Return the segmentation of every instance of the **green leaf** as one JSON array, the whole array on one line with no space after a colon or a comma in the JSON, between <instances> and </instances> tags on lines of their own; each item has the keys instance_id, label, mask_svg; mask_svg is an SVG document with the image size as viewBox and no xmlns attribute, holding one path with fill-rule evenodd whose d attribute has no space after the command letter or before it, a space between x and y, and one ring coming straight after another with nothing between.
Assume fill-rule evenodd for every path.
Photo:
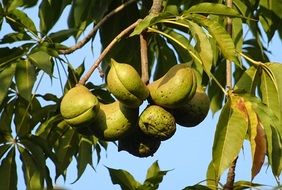
<instances>
[{"instance_id":1,"label":"green leaf","mask_svg":"<svg viewBox=\"0 0 282 190\"><path fill-rule=\"evenodd\" d=\"M50 76L52 76L53 72L53 63L51 61L51 56L45 52L44 51L40 51L33 53L27 56L31 63L32 63L45 72Z\"/></svg>"},{"instance_id":2,"label":"green leaf","mask_svg":"<svg viewBox=\"0 0 282 190\"><path fill-rule=\"evenodd\" d=\"M7 94L9 88L12 82L12 80L14 76L16 68L16 64L10 64L10 65L0 72L0 82L1 86L0 91L0 106L3 102L3 101Z\"/></svg>"},{"instance_id":3,"label":"green leaf","mask_svg":"<svg viewBox=\"0 0 282 190\"><path fill-rule=\"evenodd\" d=\"M14 115L14 108L16 101L14 100L12 100L8 102L5 102L3 111L2 112L0 118L0 129L1 133L2 133L11 137L12 131L12 119Z\"/></svg>"},{"instance_id":4,"label":"green leaf","mask_svg":"<svg viewBox=\"0 0 282 190\"><path fill-rule=\"evenodd\" d=\"M77 29L76 30L75 35L74 35L76 39L80 36L87 26L91 23L96 23L100 20L101 20L107 11L110 11L109 6L111 4L111 0L106 0L102 1L98 0L75 0L77 1L72 1L71 9L68 18L68 24L69 28ZM118 0L117 3L119 3Z\"/></svg>"},{"instance_id":5,"label":"green leaf","mask_svg":"<svg viewBox=\"0 0 282 190\"><path fill-rule=\"evenodd\" d=\"M192 34L197 41L196 47L196 51L198 52L203 64L202 66L209 76L212 74L210 73L213 61L213 52L212 47L210 41L207 36L202 27L193 22L189 22L191 33L192 31Z\"/></svg>"},{"instance_id":6,"label":"green leaf","mask_svg":"<svg viewBox=\"0 0 282 190\"><path fill-rule=\"evenodd\" d=\"M228 168L237 156L242 148L243 142L247 132L248 126L248 121L244 106L244 100L233 95L228 98L227 102L223 108L221 113L219 119L216 129L213 146L212 153L212 163L214 168L215 174L215 181L218 181L220 177L224 170Z\"/></svg>"},{"instance_id":7,"label":"green leaf","mask_svg":"<svg viewBox=\"0 0 282 190\"><path fill-rule=\"evenodd\" d=\"M174 16L172 14L167 12L164 12L157 15L153 14L151 14L147 15L135 28L134 30L130 35L130 36L139 35L143 31L150 26L151 26L157 23L162 21L164 22L165 20L170 18Z\"/></svg>"},{"instance_id":8,"label":"green leaf","mask_svg":"<svg viewBox=\"0 0 282 190\"><path fill-rule=\"evenodd\" d=\"M16 99L14 114L14 123L16 130L17 136L24 136L30 132L34 126L30 125L32 124L29 111L29 107L27 106L27 102L23 99L19 97L20 98Z\"/></svg>"},{"instance_id":9,"label":"green leaf","mask_svg":"<svg viewBox=\"0 0 282 190\"><path fill-rule=\"evenodd\" d=\"M257 189L256 187L262 187L267 185L262 184L254 183L247 181L236 181L234 184L234 190L238 190L249 189L253 187L255 189ZM258 188L259 189L261 188Z\"/></svg>"},{"instance_id":10,"label":"green leaf","mask_svg":"<svg viewBox=\"0 0 282 190\"><path fill-rule=\"evenodd\" d=\"M60 43L66 40L70 37L75 34L76 30L74 29L65 29L67 30L62 30L52 33L49 34L47 38L49 40L54 43L56 43L54 42Z\"/></svg>"},{"instance_id":11,"label":"green leaf","mask_svg":"<svg viewBox=\"0 0 282 190\"><path fill-rule=\"evenodd\" d=\"M4 186L6 189L13 190L17 190L17 180L18 180L16 167L15 156L15 148L11 148L10 150L2 161L0 167L0 175L1 179L0 181L0 185L3 189Z\"/></svg>"},{"instance_id":12,"label":"green leaf","mask_svg":"<svg viewBox=\"0 0 282 190\"><path fill-rule=\"evenodd\" d=\"M266 0L261 0L260 2L260 6L265 8L269 10L270 12L274 12L279 18L282 18L282 14L281 11L282 7L281 0L276 1Z\"/></svg>"},{"instance_id":13,"label":"green leaf","mask_svg":"<svg viewBox=\"0 0 282 190\"><path fill-rule=\"evenodd\" d=\"M7 1L3 1L4 9L8 12L9 12L17 8L18 7L23 5L23 0L5 0Z\"/></svg>"},{"instance_id":14,"label":"green leaf","mask_svg":"<svg viewBox=\"0 0 282 190\"><path fill-rule=\"evenodd\" d=\"M92 157L92 144L91 139L87 138L82 136L80 139L78 147L79 147L78 154L76 160L77 158L77 179L72 183L74 183L79 180L86 168L88 164L93 168Z\"/></svg>"},{"instance_id":15,"label":"green leaf","mask_svg":"<svg viewBox=\"0 0 282 190\"><path fill-rule=\"evenodd\" d=\"M12 43L21 41L25 41L32 40L32 38L26 33L25 32L23 33L15 32L17 33L11 33L7 34L4 36L3 37L0 41L0 44Z\"/></svg>"},{"instance_id":16,"label":"green leaf","mask_svg":"<svg viewBox=\"0 0 282 190\"><path fill-rule=\"evenodd\" d=\"M22 47L12 48L11 49L7 47L3 47L5 48L0 48L0 71L6 66L17 59L21 57L25 52L25 51Z\"/></svg>"},{"instance_id":17,"label":"green leaf","mask_svg":"<svg viewBox=\"0 0 282 190\"><path fill-rule=\"evenodd\" d=\"M32 20L33 19L29 18L27 14L20 10L16 9L10 12L9 13L7 17L6 15L6 19L9 24L13 30L20 32L24 32L26 28L29 32L30 31L35 34L36 34L36 30L37 32L35 25Z\"/></svg>"},{"instance_id":18,"label":"green leaf","mask_svg":"<svg viewBox=\"0 0 282 190\"><path fill-rule=\"evenodd\" d=\"M153 80L156 80L162 77L173 65L177 64L177 61L174 53L172 49L168 47L167 43L166 42L162 37L158 36L157 35L154 39L154 44L150 44L150 46L153 52L155 60L152 62L155 62L155 70L153 74Z\"/></svg>"},{"instance_id":19,"label":"green leaf","mask_svg":"<svg viewBox=\"0 0 282 190\"><path fill-rule=\"evenodd\" d=\"M67 169L72 160L72 158L77 152L78 139L78 135L76 131L74 129L70 128L68 128L61 138L57 140L59 140L59 145L55 152L58 159L58 165L55 179L57 179L61 174L65 180L66 171Z\"/></svg>"},{"instance_id":20,"label":"green leaf","mask_svg":"<svg viewBox=\"0 0 282 190\"><path fill-rule=\"evenodd\" d=\"M189 186L186 187L182 190L212 190L208 187L203 185L195 184L197 185Z\"/></svg>"},{"instance_id":21,"label":"green leaf","mask_svg":"<svg viewBox=\"0 0 282 190\"><path fill-rule=\"evenodd\" d=\"M39 8L40 27L40 31L44 34L47 34L49 31L55 24L57 22L63 11L66 6L72 2L69 0L43 0L40 5ZM51 13L53 14L50 14Z\"/></svg>"},{"instance_id":22,"label":"green leaf","mask_svg":"<svg viewBox=\"0 0 282 190\"><path fill-rule=\"evenodd\" d=\"M24 59L26 60L21 60L17 61L15 76L16 85L18 90L19 95L26 99L27 101L31 101L32 96L32 92L33 86L36 80L36 77L35 68L30 62L28 59Z\"/></svg>"},{"instance_id":23,"label":"green leaf","mask_svg":"<svg viewBox=\"0 0 282 190\"><path fill-rule=\"evenodd\" d=\"M107 168L110 174L111 178L113 184L119 184L122 190L134 190L138 188L139 185L140 187L140 183L134 179L134 177L128 172L124 170L119 169L119 170L114 169L110 168Z\"/></svg>"},{"instance_id":24,"label":"green leaf","mask_svg":"<svg viewBox=\"0 0 282 190\"><path fill-rule=\"evenodd\" d=\"M4 144L0 146L0 158L2 161L2 157L5 156L3 155L8 156L4 154L9 150L10 147L11 149L11 144Z\"/></svg>"},{"instance_id":25,"label":"green leaf","mask_svg":"<svg viewBox=\"0 0 282 190\"><path fill-rule=\"evenodd\" d=\"M24 174L25 182L26 185L28 190L39 189L43 189L44 185L43 182L44 182L40 172L40 168L38 168L33 157L32 156L28 151L28 150L20 146L17 146L20 153L20 158L22 162L22 169Z\"/></svg>"},{"instance_id":26,"label":"green leaf","mask_svg":"<svg viewBox=\"0 0 282 190\"><path fill-rule=\"evenodd\" d=\"M218 3L199 3L191 7L187 10L183 12L183 14L184 16L188 14L211 14L224 16L235 17L243 17L234 9L230 8L225 5Z\"/></svg>"},{"instance_id":27,"label":"green leaf","mask_svg":"<svg viewBox=\"0 0 282 190\"><path fill-rule=\"evenodd\" d=\"M258 68L252 66L245 71L244 72L237 83L235 85L234 90L241 90L254 95L256 91L256 89L258 82L259 72Z\"/></svg>"},{"instance_id":28,"label":"green leaf","mask_svg":"<svg viewBox=\"0 0 282 190\"><path fill-rule=\"evenodd\" d=\"M232 61L240 67L242 66L238 63L238 61L235 52L235 46L233 41L231 37L224 28L224 27L220 25L217 21L213 20L210 19L200 15L195 15L197 14L194 15L189 17L188 19L193 21L205 27L212 36L216 41L221 51L225 58L230 60Z\"/></svg>"},{"instance_id":29,"label":"green leaf","mask_svg":"<svg viewBox=\"0 0 282 190\"><path fill-rule=\"evenodd\" d=\"M158 163L157 161L153 163L147 171L146 179L143 184L142 186L147 187L151 189L158 189L159 185L162 181L164 176L165 176L168 171L161 171L159 167Z\"/></svg>"}]
</instances>

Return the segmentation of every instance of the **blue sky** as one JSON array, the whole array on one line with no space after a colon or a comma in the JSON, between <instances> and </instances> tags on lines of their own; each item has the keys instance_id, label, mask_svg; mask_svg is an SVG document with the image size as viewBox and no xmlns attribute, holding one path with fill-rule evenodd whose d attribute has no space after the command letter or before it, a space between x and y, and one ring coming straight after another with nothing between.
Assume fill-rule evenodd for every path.
<instances>
[{"instance_id":1,"label":"blue sky","mask_svg":"<svg viewBox=\"0 0 282 190\"><path fill-rule=\"evenodd\" d=\"M218 117L218 113L213 116L210 112L206 119L199 125L193 128L185 128L178 125L175 135L170 139L163 142L160 148L153 157L145 158L137 158L125 152L118 152L116 146L111 142L107 152L103 151L101 162L95 166L95 171L90 167L87 168L80 180L73 184L71 184L76 178L76 163L74 160L68 170L67 179L64 183L61 177L57 182L58 186L61 186L71 190L96 188L100 189L115 190L120 190L119 186L113 185L108 172L105 166L117 169L123 169L129 171L138 181L143 182L147 169L154 161L158 160L161 170L171 170L164 178L162 183L158 189L165 190L173 189L177 190L199 182L205 179L206 171L211 158L211 151L216 124ZM67 56L71 63L77 66L85 59L86 67L86 71L100 53L99 40L97 37L94 42L94 55L91 51L90 44L72 54ZM251 172L251 166L249 145L246 141L244 145L244 152L240 153L236 171L236 180L250 180ZM46 93L46 89L51 92L61 96L62 94L57 73L55 72L56 77L51 85L51 83L47 75L41 85L38 92L42 92ZM281 55L282 44L276 35L273 41L269 45L269 50L273 53L270 57L271 61L282 62L282 53ZM276 185L275 181L272 176L271 169L264 166L259 175L255 178L254 182L270 185ZM61 20L54 28L53 31L67 28L66 23L66 10ZM97 70L90 79L94 84L99 84L103 82L99 75ZM28 14L31 18L35 19L35 23L39 23L37 14L34 10L30 10ZM0 37L9 30L5 24L0 33ZM23 176L19 181L19 190L24 188ZM74 45L74 40L67 40L66 45ZM97 158L94 156L93 162L96 163ZM222 176L223 182L225 182L226 177Z\"/></svg>"}]
</instances>

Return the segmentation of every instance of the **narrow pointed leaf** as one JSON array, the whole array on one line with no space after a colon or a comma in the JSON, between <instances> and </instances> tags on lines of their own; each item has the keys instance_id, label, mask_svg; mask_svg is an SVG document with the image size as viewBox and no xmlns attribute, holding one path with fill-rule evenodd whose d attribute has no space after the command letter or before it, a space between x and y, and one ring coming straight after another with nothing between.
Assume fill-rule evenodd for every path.
<instances>
[{"instance_id":1,"label":"narrow pointed leaf","mask_svg":"<svg viewBox=\"0 0 282 190\"><path fill-rule=\"evenodd\" d=\"M252 179L259 173L263 165L265 159L267 144L264 130L261 125L260 123L257 128L257 134L254 140L255 140L256 146L253 159L252 172Z\"/></svg>"},{"instance_id":2,"label":"narrow pointed leaf","mask_svg":"<svg viewBox=\"0 0 282 190\"><path fill-rule=\"evenodd\" d=\"M191 7L186 11L184 11L184 15L195 13L202 14L210 14L226 16L235 17L241 17L241 15L234 9L228 7L222 4L218 3L200 3Z\"/></svg>"},{"instance_id":3,"label":"narrow pointed leaf","mask_svg":"<svg viewBox=\"0 0 282 190\"><path fill-rule=\"evenodd\" d=\"M118 184L121 188L123 190L132 190L137 189L140 184L139 182L135 180L133 176L128 172L124 170L118 169L120 170L109 168L107 168L110 174L111 178L113 184Z\"/></svg>"},{"instance_id":4,"label":"narrow pointed leaf","mask_svg":"<svg viewBox=\"0 0 282 190\"><path fill-rule=\"evenodd\" d=\"M74 183L78 180L79 180L86 168L88 164L92 167L93 167L92 160L92 143L89 139L85 137L81 137L80 140L78 147L79 147L77 159L77 179L72 183Z\"/></svg>"},{"instance_id":5,"label":"narrow pointed leaf","mask_svg":"<svg viewBox=\"0 0 282 190\"><path fill-rule=\"evenodd\" d=\"M28 56L28 58L31 62L32 63L41 69L49 75L52 76L53 70L53 63L51 61L51 56L46 53L47 52L42 51L38 51Z\"/></svg>"},{"instance_id":6,"label":"narrow pointed leaf","mask_svg":"<svg viewBox=\"0 0 282 190\"><path fill-rule=\"evenodd\" d=\"M12 43L16 42L21 41L31 40L32 39L27 33L23 32L24 33L14 32L16 33L11 33L7 34L4 36L3 37L0 41L0 44Z\"/></svg>"},{"instance_id":7,"label":"narrow pointed leaf","mask_svg":"<svg viewBox=\"0 0 282 190\"><path fill-rule=\"evenodd\" d=\"M242 147L245 136L247 132L248 126L247 118L246 114L243 109L244 109L244 101L240 98L236 98L232 97L231 99L229 98L220 115L215 134L214 142L213 147L212 160L215 171L216 182L224 171L224 170L228 168L239 153Z\"/></svg>"},{"instance_id":8,"label":"narrow pointed leaf","mask_svg":"<svg viewBox=\"0 0 282 190\"><path fill-rule=\"evenodd\" d=\"M191 31L194 37L197 41L196 47L196 51L198 52L203 64L204 69L207 73L208 75L212 74L210 72L212 66L213 60L213 51L209 40L206 34L200 26L193 22L189 22L190 28Z\"/></svg>"},{"instance_id":9,"label":"narrow pointed leaf","mask_svg":"<svg viewBox=\"0 0 282 190\"><path fill-rule=\"evenodd\" d=\"M1 105L3 101L7 94L9 88L12 82L12 80L14 76L15 72L16 64L12 64L10 65L4 69L5 70L0 71L0 82L1 86L0 91L0 105Z\"/></svg>"},{"instance_id":10,"label":"narrow pointed leaf","mask_svg":"<svg viewBox=\"0 0 282 190\"><path fill-rule=\"evenodd\" d=\"M257 68L253 66L252 66L246 70L242 75L238 82L236 83L234 88L235 90L239 90L244 91L251 94L254 94L257 86L258 76L259 78L259 73Z\"/></svg>"},{"instance_id":11,"label":"narrow pointed leaf","mask_svg":"<svg viewBox=\"0 0 282 190\"><path fill-rule=\"evenodd\" d=\"M162 181L164 176L165 176L168 171L161 171L159 167L158 163L157 161L153 163L147 171L146 180L144 182L143 187L150 187L152 189L158 189L159 185Z\"/></svg>"},{"instance_id":12,"label":"narrow pointed leaf","mask_svg":"<svg viewBox=\"0 0 282 190\"><path fill-rule=\"evenodd\" d=\"M32 92L33 86L36 80L35 67L30 63L28 59L24 60L19 60L17 63L15 77L17 88L20 96L21 96L27 100L30 101L32 96Z\"/></svg>"},{"instance_id":13,"label":"narrow pointed leaf","mask_svg":"<svg viewBox=\"0 0 282 190\"><path fill-rule=\"evenodd\" d=\"M0 187L4 187L7 189L12 190L16 190L17 188L17 179L18 181L16 168L15 153L15 148L12 148L8 153L4 159L2 161L0 167L0 179L1 177L0 183Z\"/></svg>"},{"instance_id":14,"label":"narrow pointed leaf","mask_svg":"<svg viewBox=\"0 0 282 190\"><path fill-rule=\"evenodd\" d=\"M212 36L216 41L221 51L225 58L230 60L232 61L240 67L242 66L238 63L238 61L235 52L235 46L233 41L231 37L224 28L224 27L220 25L217 21L212 20L203 16L197 15L196 14L194 15L189 17L188 19L193 21L205 27Z\"/></svg>"},{"instance_id":15,"label":"narrow pointed leaf","mask_svg":"<svg viewBox=\"0 0 282 190\"><path fill-rule=\"evenodd\" d=\"M27 30L32 32L36 34L36 30L37 32L35 25L32 20L27 14L22 11L18 9L15 9L9 13L8 17L12 18L11 19L7 18L7 22L10 24L11 28L16 31L23 32L24 32L26 28Z\"/></svg>"}]
</instances>

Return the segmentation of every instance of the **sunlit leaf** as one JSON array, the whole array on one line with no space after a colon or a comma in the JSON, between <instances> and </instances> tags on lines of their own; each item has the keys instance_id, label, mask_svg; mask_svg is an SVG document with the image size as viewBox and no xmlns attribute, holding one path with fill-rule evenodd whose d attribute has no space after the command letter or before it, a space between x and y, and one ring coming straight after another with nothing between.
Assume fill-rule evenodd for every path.
<instances>
[{"instance_id":1,"label":"sunlit leaf","mask_svg":"<svg viewBox=\"0 0 282 190\"><path fill-rule=\"evenodd\" d=\"M24 0L5 0L7 1L3 1L4 8L9 12L15 9L20 6L22 6L24 2L22 1Z\"/></svg>"},{"instance_id":2,"label":"sunlit leaf","mask_svg":"<svg viewBox=\"0 0 282 190\"><path fill-rule=\"evenodd\" d=\"M192 14L192 13L203 14L212 14L225 16L236 17L241 17L241 15L234 9L230 8L225 5L218 3L199 3L189 8L188 10L184 11L183 15Z\"/></svg>"},{"instance_id":3,"label":"sunlit leaf","mask_svg":"<svg viewBox=\"0 0 282 190\"><path fill-rule=\"evenodd\" d=\"M120 170L109 168L108 167L109 174L110 172L111 179L113 184L117 184L120 185L121 189L126 190L132 190L137 189L140 184L139 182L135 180L133 176L128 172L124 170L118 169Z\"/></svg>"},{"instance_id":4,"label":"sunlit leaf","mask_svg":"<svg viewBox=\"0 0 282 190\"><path fill-rule=\"evenodd\" d=\"M248 126L248 122L246 116L243 99L231 96L228 100L221 112L217 126L215 134L213 147L212 160L215 172L215 180L217 181L225 169L227 169L238 155L243 144L244 139L247 132Z\"/></svg>"},{"instance_id":5,"label":"sunlit leaf","mask_svg":"<svg viewBox=\"0 0 282 190\"><path fill-rule=\"evenodd\" d=\"M158 189L159 185L162 181L164 176L165 176L168 171L161 171L159 167L158 162L156 161L148 168L146 178L143 184L140 188L143 186L144 187L150 187L152 189Z\"/></svg>"},{"instance_id":6,"label":"sunlit leaf","mask_svg":"<svg viewBox=\"0 0 282 190\"><path fill-rule=\"evenodd\" d=\"M221 51L225 58L235 62L238 66L240 66L236 57L235 50L235 46L233 41L231 37L224 28L223 26L222 26L217 22L213 20L207 18L203 16L198 15L194 15L189 17L192 21L196 22L201 25L205 27L216 41Z\"/></svg>"},{"instance_id":7,"label":"sunlit leaf","mask_svg":"<svg viewBox=\"0 0 282 190\"><path fill-rule=\"evenodd\" d=\"M196 49L198 52L203 64L204 69L207 73L208 75L212 74L210 72L212 66L213 60L213 51L211 46L210 41L207 36L202 27L193 22L189 22L191 32L194 37L197 40Z\"/></svg>"},{"instance_id":8,"label":"sunlit leaf","mask_svg":"<svg viewBox=\"0 0 282 190\"><path fill-rule=\"evenodd\" d=\"M26 100L30 101L32 96L32 92L33 86L36 80L35 68L27 59L25 60L19 60L17 63L15 77L17 87L19 95L26 99Z\"/></svg>"},{"instance_id":9,"label":"sunlit leaf","mask_svg":"<svg viewBox=\"0 0 282 190\"><path fill-rule=\"evenodd\" d=\"M23 32L26 28L29 31L34 32L32 33L36 34L36 30L37 31L34 23L32 19L24 12L18 9L14 9L13 11L9 12L9 14L6 18L7 21L10 25L12 29L16 31Z\"/></svg>"},{"instance_id":10,"label":"sunlit leaf","mask_svg":"<svg viewBox=\"0 0 282 190\"><path fill-rule=\"evenodd\" d=\"M0 186L10 190L16 190L17 188L17 180L18 180L16 167L15 154L15 148L10 149L10 150L2 161L0 167L0 176L1 178L0 182Z\"/></svg>"},{"instance_id":11,"label":"sunlit leaf","mask_svg":"<svg viewBox=\"0 0 282 190\"><path fill-rule=\"evenodd\" d=\"M14 76L16 68L16 64L12 64L10 65L6 68L0 72L0 81L1 85L0 92L0 105L1 105L3 101L7 94L9 88L12 82L12 80Z\"/></svg>"},{"instance_id":12,"label":"sunlit leaf","mask_svg":"<svg viewBox=\"0 0 282 190\"><path fill-rule=\"evenodd\" d=\"M53 72L53 63L51 61L51 56L46 53L47 52L42 51L38 51L28 56L28 58L31 62L32 63L41 69L49 75L52 76Z\"/></svg>"}]
</instances>

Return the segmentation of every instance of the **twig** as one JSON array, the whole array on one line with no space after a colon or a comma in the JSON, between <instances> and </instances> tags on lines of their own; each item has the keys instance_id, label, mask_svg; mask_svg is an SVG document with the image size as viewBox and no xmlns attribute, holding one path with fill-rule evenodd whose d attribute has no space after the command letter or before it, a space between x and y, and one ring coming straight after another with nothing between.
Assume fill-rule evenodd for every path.
<instances>
[{"instance_id":1,"label":"twig","mask_svg":"<svg viewBox=\"0 0 282 190\"><path fill-rule=\"evenodd\" d=\"M230 60L226 60L226 87L228 90L232 88L232 62ZM226 29L229 34L232 35L232 19L229 17L227 17L227 20ZM227 7L228 7L232 8L232 4L233 4L232 0L227 0L226 3Z\"/></svg>"},{"instance_id":2,"label":"twig","mask_svg":"<svg viewBox=\"0 0 282 190\"><path fill-rule=\"evenodd\" d=\"M141 33L140 36L140 46L141 62L141 70L142 74L141 77L142 81L146 84L148 84L149 80L148 65L148 48L147 48L148 46L147 41L145 36L144 35L146 34Z\"/></svg>"},{"instance_id":3,"label":"twig","mask_svg":"<svg viewBox=\"0 0 282 190\"><path fill-rule=\"evenodd\" d=\"M141 20L142 19L138 19L138 20L119 33L110 43L103 51L99 56L97 59L88 71L81 79L79 82L79 84L85 84L86 80L87 81L103 59L110 50L121 38L127 34L136 27Z\"/></svg>"},{"instance_id":4,"label":"twig","mask_svg":"<svg viewBox=\"0 0 282 190\"><path fill-rule=\"evenodd\" d=\"M227 177L227 181L223 188L225 190L233 190L235 175L235 170L238 157L236 157L234 161L233 161L231 166L228 171Z\"/></svg>"},{"instance_id":5,"label":"twig","mask_svg":"<svg viewBox=\"0 0 282 190\"><path fill-rule=\"evenodd\" d=\"M228 171L226 184L225 184L223 189L226 190L231 190L233 189L235 174L235 170L238 157L238 155L232 163ZM232 88L232 63L230 60L226 60L226 86L227 90L233 89ZM227 32L232 36L232 19L229 17L227 17L227 21L226 28ZM232 8L233 4L233 0L227 0L226 2L226 6Z\"/></svg>"},{"instance_id":6,"label":"twig","mask_svg":"<svg viewBox=\"0 0 282 190\"><path fill-rule=\"evenodd\" d=\"M162 4L163 0L153 0L153 3L150 10L150 14L159 14L162 9Z\"/></svg>"},{"instance_id":7,"label":"twig","mask_svg":"<svg viewBox=\"0 0 282 190\"><path fill-rule=\"evenodd\" d=\"M100 21L95 25L85 38L84 38L76 44L66 49L63 49L58 52L61 54L68 54L72 53L78 49L82 48L95 34L97 31L101 26L103 24L112 16L122 10L127 6L132 3L136 1L137 0L130 0L119 6L110 12Z\"/></svg>"}]
</instances>

